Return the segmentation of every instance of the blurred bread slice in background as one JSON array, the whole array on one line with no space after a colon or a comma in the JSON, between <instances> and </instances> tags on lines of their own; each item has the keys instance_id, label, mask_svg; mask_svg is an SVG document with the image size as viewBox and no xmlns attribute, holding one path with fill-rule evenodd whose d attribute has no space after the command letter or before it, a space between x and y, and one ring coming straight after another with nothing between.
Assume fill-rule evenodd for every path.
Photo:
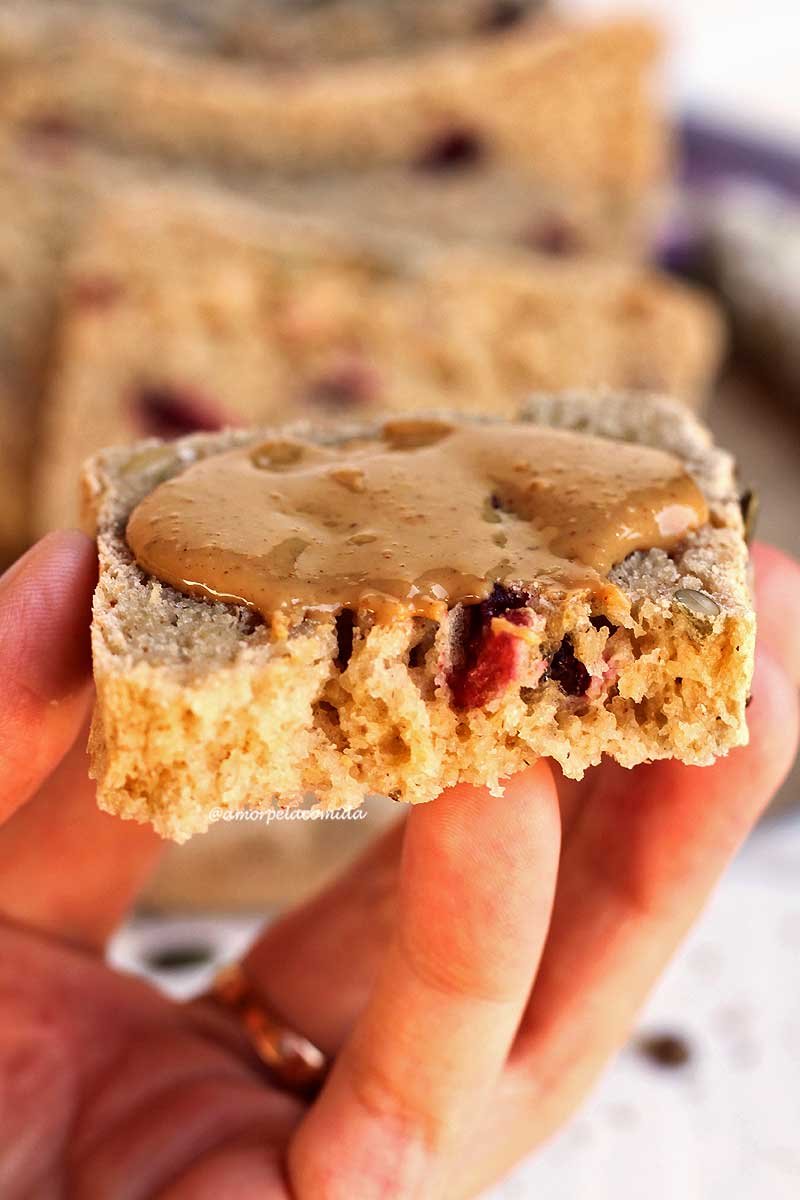
<instances>
[{"instance_id":1,"label":"blurred bread slice in background","mask_svg":"<svg viewBox=\"0 0 800 1200\"><path fill-rule=\"evenodd\" d=\"M323 46L315 61L257 67L164 41L157 25L121 22L70 5L53 8L35 3L11 5L0 14L0 60L5 74L0 116L22 140L94 141L127 153L136 152L174 161L211 163L230 173L260 171L309 177L398 167L413 177L445 178L453 173L516 172L528 185L534 211L529 213L522 192L518 226L521 237L535 215L537 192L555 212L600 212L640 250L670 163L670 141L666 124L650 92L658 39L649 25L634 21L575 26L547 18L487 36L403 46L350 61L330 61Z\"/></svg>"},{"instance_id":2,"label":"blurred bread slice in background","mask_svg":"<svg viewBox=\"0 0 800 1200\"><path fill-rule=\"evenodd\" d=\"M712 380L721 353L722 335L716 312L702 295L651 270L618 262L524 256L509 250L453 246L263 211L216 191L165 188L121 195L97 207L66 267L36 462L36 525L42 531L77 513L75 480L82 460L94 450L145 435L176 436L193 430L311 418L315 420L360 419L374 412L448 408L455 411L509 413L529 392L579 386L668 391L696 404Z\"/></svg>"}]
</instances>

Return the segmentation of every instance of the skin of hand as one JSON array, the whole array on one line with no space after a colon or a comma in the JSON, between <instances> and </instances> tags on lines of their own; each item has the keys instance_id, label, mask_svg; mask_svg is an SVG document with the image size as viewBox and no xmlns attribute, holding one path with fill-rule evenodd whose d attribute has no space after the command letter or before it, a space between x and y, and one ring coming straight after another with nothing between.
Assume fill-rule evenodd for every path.
<instances>
[{"instance_id":1,"label":"skin of hand","mask_svg":"<svg viewBox=\"0 0 800 1200\"><path fill-rule=\"evenodd\" d=\"M91 694L87 620L95 577L94 549L81 534L63 533L47 536L0 579L0 1116L0 1194L7 1200L289 1200L455 1200L477 1194L565 1121L627 1035L644 997L696 916L725 866L785 776L796 750L800 669L800 568L776 550L754 550L761 637L749 719L751 743L704 770L666 761L627 771L609 763L573 785L541 763L509 781L502 799L463 785L416 809L323 894L283 916L253 947L245 964L254 986L284 1019L337 1058L326 1085L311 1107L268 1086L233 1020L203 1000L177 1006L141 981L115 974L102 964L103 947L157 860L160 845L151 831L98 812L86 768L85 739Z\"/></svg>"}]
</instances>

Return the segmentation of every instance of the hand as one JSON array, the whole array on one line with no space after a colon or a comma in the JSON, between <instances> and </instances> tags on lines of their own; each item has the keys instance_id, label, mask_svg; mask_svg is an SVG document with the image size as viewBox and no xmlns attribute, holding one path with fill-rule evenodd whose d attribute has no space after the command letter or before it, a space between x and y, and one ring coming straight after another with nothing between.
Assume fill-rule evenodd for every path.
<instances>
[{"instance_id":1,"label":"hand","mask_svg":"<svg viewBox=\"0 0 800 1200\"><path fill-rule=\"evenodd\" d=\"M246 970L271 1007L337 1059L328 1083L310 1108L266 1085L234 1023L202 1001L176 1006L139 981L114 974L100 960L104 944L154 864L160 847L150 830L99 813L86 774L85 725L91 700L87 629L94 570L94 548L77 533L48 536L0 581L0 911L0 1194L6 1200L109 1200L288 1200L423 1200L472 1196L563 1122L625 1037L648 989L696 915L721 871L787 772L795 751L800 660L800 569L777 552L762 547L756 554L762 640L750 716L751 744L707 769L664 762L627 772L609 763L577 785L558 780L545 762L510 781L503 799L460 786L416 810L332 887L270 928L247 957Z\"/></svg>"}]
</instances>

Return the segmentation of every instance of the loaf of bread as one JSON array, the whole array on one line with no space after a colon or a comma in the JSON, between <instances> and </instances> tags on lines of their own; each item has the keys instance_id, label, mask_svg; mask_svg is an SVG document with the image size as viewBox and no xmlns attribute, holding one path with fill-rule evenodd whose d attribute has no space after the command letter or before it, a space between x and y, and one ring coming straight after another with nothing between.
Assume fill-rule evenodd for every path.
<instances>
[{"instance_id":1,"label":"loaf of bread","mask_svg":"<svg viewBox=\"0 0 800 1200\"><path fill-rule=\"evenodd\" d=\"M649 26L628 22L582 27L547 20L529 22L480 38L393 37L390 21L382 21L384 49L344 61L337 59L333 37L320 39L313 62L289 60L260 69L170 38L139 23L121 27L106 13L92 16L73 3L60 21L53 18L53 6L32 0L0 12L0 60L5 74L0 116L23 139L92 142L130 154L222 167L227 180L239 174L296 175L347 194L352 182L356 209L375 193L378 210L393 205L390 185L409 196L408 207L432 213L434 222L445 226L455 219L447 181L474 179L477 200L491 191L508 236L619 248L627 242L639 250L666 173L669 151L665 126L651 96L650 73L658 42ZM290 24L313 44L313 25L323 14L286 15L292 6L278 5L271 29ZM477 204L466 203L456 221L464 230L485 228L487 220ZM361 3L350 8L398 13L401 6ZM413 5L433 26L439 5ZM379 172L375 186L349 178Z\"/></svg>"},{"instance_id":2,"label":"loaf of bread","mask_svg":"<svg viewBox=\"0 0 800 1200\"><path fill-rule=\"evenodd\" d=\"M163 835L181 842L230 808L299 804L310 792L324 808L351 807L373 792L411 803L429 800L460 779L499 788L504 777L547 755L574 779L607 754L626 766L667 757L702 765L746 741L745 706L749 691L755 628L747 575L748 559L731 461L685 407L667 400L572 395L534 397L512 426L491 419L417 418L335 431L230 432L107 451L86 467L87 510L98 536L101 573L94 606L93 644L97 702L91 738L92 767L103 809L153 825ZM167 527L189 553L173 521L174 497L232 463L250 479L266 471L277 527L309 486L324 554L334 554L350 506L378 523L373 535L354 519L346 553L360 555L373 537L377 577L408 565L379 566L397 540L379 522L395 524L398 542L421 521L421 555L441 553L475 575L472 604L452 591L425 610L400 604L385 611L350 603L356 577L321 576L313 608L244 603L235 570L226 589L201 577L223 568L215 542L216 520L245 526L249 515L210 494L187 575L168 583L142 567L130 548L133 529L149 531L154 505L164 504ZM580 535L587 510L605 538L640 537L644 511L625 481L641 455L682 478L682 498L654 511L667 544L625 552L593 586L556 587L553 569L531 569L524 503L545 504L549 539ZM293 566L307 543L294 536L271 549L260 582L305 597ZM562 453L578 457L588 475L554 475ZM485 494L462 448L490 467ZM689 493L708 510L685 526ZM491 459L494 444L514 445L520 457ZM373 487L373 469L390 473L396 489ZM157 522L138 550L140 556L158 547ZM636 508L619 509L617 488ZM500 565L480 574L495 553ZM531 461L538 445L548 461ZM327 503L337 486L342 503Z\"/></svg>"}]
</instances>

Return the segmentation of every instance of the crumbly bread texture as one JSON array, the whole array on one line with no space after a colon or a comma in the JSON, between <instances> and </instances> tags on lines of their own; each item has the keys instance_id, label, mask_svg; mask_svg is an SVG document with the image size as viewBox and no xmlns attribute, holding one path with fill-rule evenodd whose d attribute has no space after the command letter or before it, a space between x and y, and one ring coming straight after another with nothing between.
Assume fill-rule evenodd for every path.
<instances>
[{"instance_id":1,"label":"crumbly bread texture","mask_svg":"<svg viewBox=\"0 0 800 1200\"><path fill-rule=\"evenodd\" d=\"M374 411L445 408L511 414L529 391L570 386L665 389L697 403L716 369L723 337L716 310L702 295L655 272L621 263L519 256L508 250L455 246L272 215L218 193L164 188L118 199L92 224L67 270L38 465L38 528L62 524L75 505L75 477L86 453L139 437L298 419L362 418Z\"/></svg>"},{"instance_id":2,"label":"crumbly bread texture","mask_svg":"<svg viewBox=\"0 0 800 1200\"><path fill-rule=\"evenodd\" d=\"M658 41L650 27L632 21L579 28L557 23L485 38L346 62L317 63L312 69L264 70L164 45L145 36L114 36L112 27L86 18L67 24L50 20L37 4L0 14L0 63L5 67L0 116L23 134L55 128L126 150L160 154L166 159L217 162L231 169L249 167L308 176L341 169L364 171L391 164L412 170L472 168L484 162L517 170L535 186L602 194L609 204L642 201L661 185L669 156L665 125L650 96L650 72Z\"/></svg>"},{"instance_id":3,"label":"crumbly bread texture","mask_svg":"<svg viewBox=\"0 0 800 1200\"><path fill-rule=\"evenodd\" d=\"M748 563L731 459L712 446L708 432L681 405L662 399L633 402L621 396L566 395L534 397L521 416L527 421L665 448L682 458L708 500L712 519L670 555L660 550L633 553L609 575L632 601L632 627L608 628L581 598L560 606L548 603L534 581L525 581L525 602L542 630L540 652L548 666L531 687L515 676L483 703L457 708L448 681L468 651L466 609L457 605L440 625L409 617L382 626L361 615L343 645L334 617L302 620L283 641L247 609L185 597L143 573L133 560L123 533L133 507L157 485L199 458L264 437L264 431L198 435L167 445L156 441L106 452L86 465L87 509L99 535L100 577L94 608L93 641L97 702L90 745L101 808L147 823L177 842L207 828L214 809L297 804L311 793L323 808L352 807L374 792L412 803L429 800L460 779L500 789L502 779L543 755L553 758L568 777L578 778L605 753L626 766L667 757L702 765L748 739L744 711L750 683L755 628L747 575ZM500 593L479 615L483 654L497 613L519 604ZM304 430L305 437L335 442L355 433Z\"/></svg>"}]
</instances>

